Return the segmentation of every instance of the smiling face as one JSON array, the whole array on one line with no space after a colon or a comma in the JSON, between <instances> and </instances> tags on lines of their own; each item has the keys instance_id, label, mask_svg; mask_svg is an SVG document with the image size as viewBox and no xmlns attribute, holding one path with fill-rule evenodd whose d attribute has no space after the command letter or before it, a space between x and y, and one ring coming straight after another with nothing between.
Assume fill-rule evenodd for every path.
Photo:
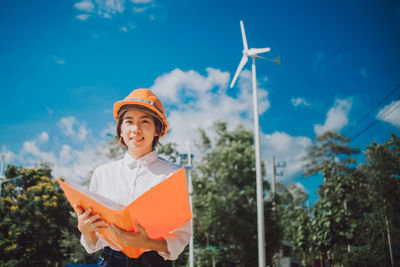
<instances>
[{"instance_id":1,"label":"smiling face","mask_svg":"<svg viewBox=\"0 0 400 267\"><path fill-rule=\"evenodd\" d=\"M127 111L123 116L122 122L120 128L121 132L121 136L128 149L128 153L134 158L137 159L143 156L152 151L152 146L155 136L159 136L156 130L154 119L152 116L145 112L138 110L131 109Z\"/></svg>"}]
</instances>

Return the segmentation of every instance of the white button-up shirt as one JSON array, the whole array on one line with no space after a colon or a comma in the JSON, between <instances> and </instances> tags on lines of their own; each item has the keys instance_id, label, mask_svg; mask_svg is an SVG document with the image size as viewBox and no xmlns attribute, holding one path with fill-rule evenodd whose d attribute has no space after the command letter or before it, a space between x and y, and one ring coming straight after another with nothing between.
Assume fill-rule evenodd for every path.
<instances>
[{"instance_id":1,"label":"white button-up shirt","mask_svg":"<svg viewBox=\"0 0 400 267\"><path fill-rule=\"evenodd\" d=\"M158 158L156 151L153 151L136 160L126 153L123 159L100 166L94 171L90 185L90 190L94 192L119 203L126 206L151 188L167 178L180 168L179 166ZM169 253L161 252L157 252L166 260L175 260L189 242L191 235L191 226L189 221L173 231L168 235L164 237L166 241ZM110 246L115 250L120 250L106 241L98 234L99 239L95 246L86 241L82 234L81 238L81 242L88 253L93 253L101 249L106 246Z\"/></svg>"}]
</instances>

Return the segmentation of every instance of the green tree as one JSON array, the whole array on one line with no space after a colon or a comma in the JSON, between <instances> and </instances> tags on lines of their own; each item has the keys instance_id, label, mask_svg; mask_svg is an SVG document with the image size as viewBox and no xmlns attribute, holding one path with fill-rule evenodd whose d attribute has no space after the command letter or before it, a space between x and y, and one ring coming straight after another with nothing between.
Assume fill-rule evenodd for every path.
<instances>
[{"instance_id":1,"label":"green tree","mask_svg":"<svg viewBox=\"0 0 400 267\"><path fill-rule=\"evenodd\" d=\"M291 242L294 246L296 255L303 259L303 265L308 260L312 260L309 254L311 227L309 212L306 204L307 198L307 194L294 183L289 184L287 187L281 183L276 183L276 198L275 196L277 218L279 218L279 224L283 232L283 239Z\"/></svg>"},{"instance_id":2,"label":"green tree","mask_svg":"<svg viewBox=\"0 0 400 267\"><path fill-rule=\"evenodd\" d=\"M358 175L355 166L355 160L352 156L359 153L359 149L349 146L350 139L333 132L327 132L322 135L316 137L315 144L309 148L307 159L308 163L304 167L304 176L309 176L318 174L323 176L323 184L319 187L318 192L320 199L314 205L312 209L311 228L313 234L311 240L311 252L320 256L321 262L329 250L339 260L349 246L354 241L356 233L361 230L361 225L359 222L363 216L364 201L365 191L365 182L362 175Z\"/></svg>"},{"instance_id":3,"label":"green tree","mask_svg":"<svg viewBox=\"0 0 400 267\"><path fill-rule=\"evenodd\" d=\"M202 152L202 158L196 166L196 170L193 176L194 195L193 199L194 219L194 234L196 250L196 266L211 266L213 258L218 266L256 266L258 261L257 236L257 216L255 159L252 133L240 126L232 131L228 131L226 123L222 122L215 122L213 128L215 132L215 140L211 141L204 130L200 129L200 141L198 145ZM266 242L267 260L270 265L272 256L279 248L280 232L277 224L271 212L271 202L265 200ZM264 190L268 189L268 183L264 180Z\"/></svg>"},{"instance_id":4,"label":"green tree","mask_svg":"<svg viewBox=\"0 0 400 267\"><path fill-rule=\"evenodd\" d=\"M1 201L0 202L0 215L2 219L0 226L0 266L60 266L65 263L68 258L68 252L63 249L61 245L64 239L63 232L73 232L76 226L69 223L71 217L70 213L71 209L56 181L52 178L49 164L43 164L36 169L18 168L14 166L8 166L6 172L6 177L14 177L20 174L22 177L14 182L10 182L3 184Z\"/></svg>"},{"instance_id":5,"label":"green tree","mask_svg":"<svg viewBox=\"0 0 400 267\"><path fill-rule=\"evenodd\" d=\"M390 265L390 257L388 241L388 231L390 231L391 242L393 248L398 248L393 250L394 256L394 266L400 264L400 260L398 250L400 243L400 150L400 138L393 134L391 138L383 144L378 144L374 142L368 147L365 153L366 159L366 163L359 166L359 170L365 175L368 195L367 210L364 221L364 228L360 236L360 241L359 248L351 258L358 259L362 257L366 258L371 265L376 264L381 264ZM365 256L370 254L370 258Z\"/></svg>"},{"instance_id":6,"label":"green tree","mask_svg":"<svg viewBox=\"0 0 400 267\"><path fill-rule=\"evenodd\" d=\"M304 158L308 161L303 167L305 177L311 176L317 174L322 174L324 167L328 163L332 165L331 169L332 173L331 175L335 175L341 173L348 173L354 170L353 164L357 161L352 156L359 153L359 148L354 148L348 145L351 140L347 137L342 136L335 132L328 131L317 137L316 136L314 145L309 147L307 156ZM324 182L327 177L324 176Z\"/></svg>"}]
</instances>

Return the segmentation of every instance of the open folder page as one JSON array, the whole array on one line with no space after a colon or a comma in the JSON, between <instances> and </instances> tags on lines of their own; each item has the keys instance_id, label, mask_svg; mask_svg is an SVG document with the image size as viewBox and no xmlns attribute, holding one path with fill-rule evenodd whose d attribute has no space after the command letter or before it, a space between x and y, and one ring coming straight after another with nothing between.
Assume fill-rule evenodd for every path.
<instances>
[{"instance_id":1,"label":"open folder page","mask_svg":"<svg viewBox=\"0 0 400 267\"><path fill-rule=\"evenodd\" d=\"M186 181L185 170L182 168L143 194L127 206L123 206L115 202L76 185L57 180L72 206L76 204L80 205L84 209L91 208L93 214L100 214L102 218L109 224L113 224L126 231L136 232L135 222L138 221L147 231L150 238L157 238L165 236L170 232L190 220L192 216L189 201ZM110 230L99 230L98 233L110 243L119 248L128 256L132 258L138 258L144 251L144 249L125 246L114 236Z\"/></svg>"}]
</instances>

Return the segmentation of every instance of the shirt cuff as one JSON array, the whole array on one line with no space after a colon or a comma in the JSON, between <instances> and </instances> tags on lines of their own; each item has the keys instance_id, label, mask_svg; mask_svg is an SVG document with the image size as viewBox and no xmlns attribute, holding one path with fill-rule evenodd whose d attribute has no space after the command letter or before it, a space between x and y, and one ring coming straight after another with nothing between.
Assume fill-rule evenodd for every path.
<instances>
[{"instance_id":1,"label":"shirt cuff","mask_svg":"<svg viewBox=\"0 0 400 267\"><path fill-rule=\"evenodd\" d=\"M163 238L166 240L168 251L168 253L158 251L158 254L164 258L164 260L176 260L182 252L187 244L189 243L192 234L191 227L191 221L188 221L178 228L176 229L166 236Z\"/></svg>"},{"instance_id":2,"label":"shirt cuff","mask_svg":"<svg viewBox=\"0 0 400 267\"><path fill-rule=\"evenodd\" d=\"M86 240L82 234L81 235L80 241L82 245L89 254L96 252L104 247L104 245L100 236L96 244L94 245L86 241Z\"/></svg>"}]
</instances>

